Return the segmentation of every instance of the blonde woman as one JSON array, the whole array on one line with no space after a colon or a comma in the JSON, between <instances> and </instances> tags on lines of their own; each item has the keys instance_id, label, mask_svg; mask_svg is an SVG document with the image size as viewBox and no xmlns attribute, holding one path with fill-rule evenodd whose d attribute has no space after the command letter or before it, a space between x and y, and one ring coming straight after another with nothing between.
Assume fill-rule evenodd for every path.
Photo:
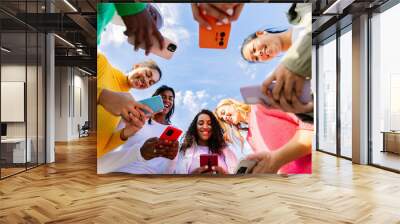
<instances>
[{"instance_id":1,"label":"blonde woman","mask_svg":"<svg viewBox=\"0 0 400 224\"><path fill-rule=\"evenodd\" d=\"M258 161L257 166L254 168L253 173L279 173L286 174L311 173L311 148L313 132L313 125L303 122L293 114L274 109L270 109L260 105L248 105L233 99L223 99L217 106L215 112L219 121L229 124L224 127L230 127L237 130L245 130L244 127L247 126L247 133L245 137L241 133L236 132L236 136L240 135L239 138L246 138L254 153L246 157L249 159Z\"/></svg>"}]
</instances>

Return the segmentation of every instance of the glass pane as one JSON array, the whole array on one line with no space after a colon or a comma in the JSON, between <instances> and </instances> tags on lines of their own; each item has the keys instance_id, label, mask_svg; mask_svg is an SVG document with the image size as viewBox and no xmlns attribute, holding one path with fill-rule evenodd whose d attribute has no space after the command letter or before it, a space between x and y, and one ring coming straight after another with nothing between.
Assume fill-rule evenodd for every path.
<instances>
[{"instance_id":1,"label":"glass pane","mask_svg":"<svg viewBox=\"0 0 400 224\"><path fill-rule=\"evenodd\" d=\"M31 151L27 151L25 109L26 74L26 37L25 33L7 33L3 32L1 35L1 48L7 50L1 50L1 121L3 126L3 130L1 144L1 154L2 168L1 172L3 177L25 170L26 161L30 159Z\"/></svg>"},{"instance_id":2,"label":"glass pane","mask_svg":"<svg viewBox=\"0 0 400 224\"><path fill-rule=\"evenodd\" d=\"M38 39L39 39L38 52L38 57L39 61L38 66L38 163L41 164L45 163L45 61L46 57L45 50L45 34L39 34Z\"/></svg>"},{"instance_id":3,"label":"glass pane","mask_svg":"<svg viewBox=\"0 0 400 224\"><path fill-rule=\"evenodd\" d=\"M340 77L340 109L341 131L341 155L351 158L352 156L352 34L351 30L340 37L340 66L341 70Z\"/></svg>"},{"instance_id":4,"label":"glass pane","mask_svg":"<svg viewBox=\"0 0 400 224\"><path fill-rule=\"evenodd\" d=\"M323 45L320 45L318 49L318 90L319 88L318 97L318 141L318 145L320 150L326 151L332 153L336 153L336 42L335 37L333 40Z\"/></svg>"},{"instance_id":5,"label":"glass pane","mask_svg":"<svg viewBox=\"0 0 400 224\"><path fill-rule=\"evenodd\" d=\"M27 100L27 133L28 153L30 150L28 161L28 168L32 167L37 165L37 161L38 153L37 155L38 147L37 135L38 129L38 121L37 117L38 113L38 106L37 108L38 100L38 86L37 88L38 80L38 66L37 68L38 60L38 48L37 50L38 42L38 37L36 32L27 33L28 62L27 63L27 97L26 102Z\"/></svg>"},{"instance_id":6,"label":"glass pane","mask_svg":"<svg viewBox=\"0 0 400 224\"><path fill-rule=\"evenodd\" d=\"M372 88L372 163L394 169L400 170L400 107L399 103L400 89L400 64L398 61L398 53L400 50L400 45L392 43L398 42L400 37L400 33L392 29L400 20L400 5L397 5L392 8L380 14L375 15L372 19L372 81L371 79Z\"/></svg>"}]
</instances>

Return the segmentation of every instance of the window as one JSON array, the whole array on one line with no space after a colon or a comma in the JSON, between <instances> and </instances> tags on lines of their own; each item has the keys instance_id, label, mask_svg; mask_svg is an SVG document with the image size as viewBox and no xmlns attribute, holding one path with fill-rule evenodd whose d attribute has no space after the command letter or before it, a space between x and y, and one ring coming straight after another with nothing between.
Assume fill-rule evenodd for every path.
<instances>
[{"instance_id":1,"label":"window","mask_svg":"<svg viewBox=\"0 0 400 224\"><path fill-rule=\"evenodd\" d=\"M400 64L398 60L398 52L400 52L400 45L397 44L400 37L400 33L394 28L398 26L398 21L400 21L400 5L397 5L379 14L375 14L371 19L371 42L371 58L372 62L371 81L371 97L370 101L371 105L371 119L372 123L371 127L372 153L371 155L373 164L386 167L400 171L400 102L399 98L400 94Z\"/></svg>"},{"instance_id":2,"label":"window","mask_svg":"<svg viewBox=\"0 0 400 224\"><path fill-rule=\"evenodd\" d=\"M352 36L351 25L349 27L345 29L340 37L340 154L345 157L352 158Z\"/></svg>"},{"instance_id":3,"label":"window","mask_svg":"<svg viewBox=\"0 0 400 224\"><path fill-rule=\"evenodd\" d=\"M336 36L334 35L325 42L319 45L318 52L318 106L318 149L324 151L332 153L336 153L336 39L335 41Z\"/></svg>"}]
</instances>

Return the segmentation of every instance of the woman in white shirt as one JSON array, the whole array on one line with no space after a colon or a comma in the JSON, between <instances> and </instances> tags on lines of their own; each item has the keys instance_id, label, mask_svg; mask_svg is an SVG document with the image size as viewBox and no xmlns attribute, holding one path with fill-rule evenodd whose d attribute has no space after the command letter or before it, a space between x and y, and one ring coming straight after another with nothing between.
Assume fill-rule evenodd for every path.
<instances>
[{"instance_id":1,"label":"woman in white shirt","mask_svg":"<svg viewBox=\"0 0 400 224\"><path fill-rule=\"evenodd\" d=\"M174 172L176 163L179 144L178 141L173 142L162 140L158 138L162 133L171 123L170 119L174 112L174 105L175 93L173 89L164 85L157 89L153 96L161 95L164 104L164 108L161 112L154 114L150 120L146 121L145 125L134 135L127 140L124 144L106 154L102 157L98 159L98 173L103 174L113 172L122 172L136 174L171 174ZM118 128L123 128L125 124L121 122Z\"/></svg>"},{"instance_id":2,"label":"woman in white shirt","mask_svg":"<svg viewBox=\"0 0 400 224\"><path fill-rule=\"evenodd\" d=\"M223 131L214 114L208 110L203 110L197 114L186 132L183 143L180 149L175 173L180 174L200 174L205 173L228 174L233 174L237 165L237 159L233 152L228 148L223 136ZM200 167L200 154L218 154L218 166L208 167L207 165Z\"/></svg>"}]
</instances>

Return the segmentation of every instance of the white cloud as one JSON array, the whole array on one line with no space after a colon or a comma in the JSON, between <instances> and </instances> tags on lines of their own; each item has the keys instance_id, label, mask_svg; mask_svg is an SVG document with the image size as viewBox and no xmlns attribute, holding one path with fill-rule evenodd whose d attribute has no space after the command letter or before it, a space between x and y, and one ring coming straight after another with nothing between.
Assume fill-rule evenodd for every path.
<instances>
[{"instance_id":1,"label":"white cloud","mask_svg":"<svg viewBox=\"0 0 400 224\"><path fill-rule=\"evenodd\" d=\"M180 91L176 92L175 97L175 103L176 107L174 108L179 108L174 115L172 119L174 125L186 131L188 127L197 113L202 109L207 109L209 102L211 99L210 95L205 90L195 91L189 90L184 91Z\"/></svg>"},{"instance_id":2,"label":"white cloud","mask_svg":"<svg viewBox=\"0 0 400 224\"><path fill-rule=\"evenodd\" d=\"M180 43L186 42L190 37L189 31L180 24L181 18L180 13L183 9L182 10L182 5L178 4L171 4L155 3L155 4L159 9L164 21L163 27L160 30L163 35L163 36L167 37L180 45L182 44Z\"/></svg>"},{"instance_id":3,"label":"white cloud","mask_svg":"<svg viewBox=\"0 0 400 224\"><path fill-rule=\"evenodd\" d=\"M175 42L180 46L189 40L190 36L189 32L184 26L180 24L181 17L179 12L182 10L181 5L177 4L165 4L157 3L157 7L158 7L163 18L164 22L163 26L160 31L162 35L170 39ZM99 49L104 49L105 46L111 45L114 47L120 47L123 43L127 42L127 38L123 33L126 29L123 23L121 18L116 13L112 20L106 27L106 28L102 34L101 41Z\"/></svg>"},{"instance_id":4,"label":"white cloud","mask_svg":"<svg viewBox=\"0 0 400 224\"><path fill-rule=\"evenodd\" d=\"M237 63L240 68L244 74L245 75L249 77L253 80L255 79L257 71L255 66L253 66L249 63L243 60L244 59L239 59Z\"/></svg>"},{"instance_id":5,"label":"white cloud","mask_svg":"<svg viewBox=\"0 0 400 224\"><path fill-rule=\"evenodd\" d=\"M194 92L190 90L185 90L187 91L179 91L176 93L175 102L176 106L187 109L190 113L194 114L198 113L200 110L207 107L210 96L205 90L198 91Z\"/></svg>"},{"instance_id":6,"label":"white cloud","mask_svg":"<svg viewBox=\"0 0 400 224\"><path fill-rule=\"evenodd\" d=\"M106 29L102 34L101 38L101 42L100 47L103 47L109 45L113 45L114 47L118 47L127 41L127 37L126 37L123 32L127 29L124 26L118 25L111 23L109 23L106 28Z\"/></svg>"}]
</instances>

